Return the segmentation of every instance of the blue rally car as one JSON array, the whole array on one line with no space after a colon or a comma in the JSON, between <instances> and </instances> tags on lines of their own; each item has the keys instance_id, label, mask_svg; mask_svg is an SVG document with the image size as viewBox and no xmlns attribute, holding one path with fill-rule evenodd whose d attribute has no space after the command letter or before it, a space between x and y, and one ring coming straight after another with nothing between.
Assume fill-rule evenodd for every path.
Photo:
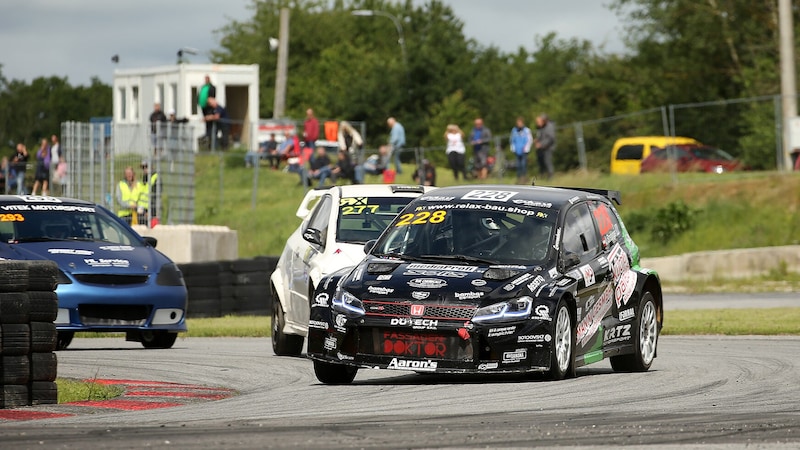
<instances>
[{"instance_id":1,"label":"blue rally car","mask_svg":"<svg viewBox=\"0 0 800 450\"><path fill-rule=\"evenodd\" d=\"M659 275L639 265L639 252L611 201L620 199L620 192L589 189L504 186L456 186L436 189L412 200L376 242L367 243L368 255L354 269L337 272L320 281L310 308L308 351L318 380L332 384L352 382L359 367L443 373L484 373L539 372L557 380L575 375L575 368L609 358L614 371L648 371L656 355L657 339L663 324L663 302Z\"/></svg>"},{"instance_id":2,"label":"blue rally car","mask_svg":"<svg viewBox=\"0 0 800 450\"><path fill-rule=\"evenodd\" d=\"M56 262L60 269L56 291L59 304L56 326L58 331L58 346L61 350L69 345L76 331L126 332L126 340L141 342L145 348L171 348L179 332L186 331L185 315L187 304L187 290L180 270L170 259L155 249L156 239L142 237L110 211L94 203L73 199L32 196L0 196L0 258L14 260L51 260Z\"/></svg>"}]
</instances>

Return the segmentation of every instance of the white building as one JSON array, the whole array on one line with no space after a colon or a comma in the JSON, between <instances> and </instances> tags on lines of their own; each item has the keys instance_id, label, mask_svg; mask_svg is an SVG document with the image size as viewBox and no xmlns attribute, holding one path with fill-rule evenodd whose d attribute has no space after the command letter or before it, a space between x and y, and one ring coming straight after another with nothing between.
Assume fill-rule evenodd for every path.
<instances>
[{"instance_id":1,"label":"white building","mask_svg":"<svg viewBox=\"0 0 800 450\"><path fill-rule=\"evenodd\" d=\"M113 90L113 120L116 136L122 135L120 128L131 129L133 125L146 126L149 131L149 117L156 103L160 103L165 115L174 110L178 119L186 118L198 138L205 134L205 123L198 105L198 94L207 74L216 89L216 99L226 110L231 121L231 139L249 149L256 148L259 113L259 65L197 64L178 64L150 68L118 69L114 71ZM132 136L126 139L115 139L118 151L137 151L141 148L146 148L150 136L145 133L138 133L143 136ZM198 139L192 139L196 150Z\"/></svg>"}]
</instances>

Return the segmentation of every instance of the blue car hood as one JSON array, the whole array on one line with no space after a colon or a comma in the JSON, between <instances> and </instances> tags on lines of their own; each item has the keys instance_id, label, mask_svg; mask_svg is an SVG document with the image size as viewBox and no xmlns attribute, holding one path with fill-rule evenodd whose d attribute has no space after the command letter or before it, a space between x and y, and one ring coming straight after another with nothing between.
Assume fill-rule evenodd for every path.
<instances>
[{"instance_id":1,"label":"blue car hood","mask_svg":"<svg viewBox=\"0 0 800 450\"><path fill-rule=\"evenodd\" d=\"M122 245L105 242L70 241L49 241L12 244L1 244L4 249L0 252L0 256L10 259L39 260L43 259L55 261L63 272L79 274L112 274L116 273L137 274L156 273L168 259L151 247Z\"/></svg>"}]
</instances>

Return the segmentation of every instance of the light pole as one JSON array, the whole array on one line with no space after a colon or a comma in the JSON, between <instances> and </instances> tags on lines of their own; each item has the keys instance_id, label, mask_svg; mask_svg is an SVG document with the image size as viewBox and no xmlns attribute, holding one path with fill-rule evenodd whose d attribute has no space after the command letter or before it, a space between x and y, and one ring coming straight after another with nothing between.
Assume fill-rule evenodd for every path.
<instances>
[{"instance_id":1,"label":"light pole","mask_svg":"<svg viewBox=\"0 0 800 450\"><path fill-rule=\"evenodd\" d=\"M362 16L366 17L377 16L381 16L389 18L395 25L398 35L398 42L401 47L403 62L407 73L407 56L404 35L402 25L399 19L394 15L384 11L376 10L368 10L363 9L351 11L351 14L355 16Z\"/></svg>"}]
</instances>

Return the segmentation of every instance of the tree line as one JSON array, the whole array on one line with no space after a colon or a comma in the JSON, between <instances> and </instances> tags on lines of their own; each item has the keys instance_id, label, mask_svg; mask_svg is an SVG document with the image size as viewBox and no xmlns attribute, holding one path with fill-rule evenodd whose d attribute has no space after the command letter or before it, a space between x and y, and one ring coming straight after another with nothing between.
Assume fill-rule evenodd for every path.
<instances>
[{"instance_id":1,"label":"tree line","mask_svg":"<svg viewBox=\"0 0 800 450\"><path fill-rule=\"evenodd\" d=\"M778 26L777 3L773 0L612 0L609 6L623 19L626 53L612 55L590 42L549 33L510 53L465 37L462 22L449 6L438 0L420 3L377 0L252 0L250 19L230 22L216 32L220 45L210 56L215 63L260 65L260 116L272 118L277 54L270 50L268 38L278 36L280 8L290 9L287 116L300 119L311 106L319 117L366 121L370 147L386 142L386 117L396 116L406 128L408 146L444 146L442 135L447 123L457 123L467 131L475 117L481 117L496 135L506 135L520 115L532 126L534 116L544 111L560 125L657 108L666 105L776 95L779 91ZM63 120L85 120L92 115L111 115L111 88L94 79L90 87L71 87L64 78L39 78L28 84L0 79L0 142L48 134ZM679 132L725 149L755 169L774 168L775 140L774 105L767 101L681 111ZM620 136L664 133L660 114L612 122L584 130L588 167L606 170L612 141ZM571 170L579 165L573 133L568 129L560 131L556 162L557 170ZM382 11L397 17L403 28L407 58L403 58L396 29L385 17L359 17L351 14L358 9Z\"/></svg>"}]
</instances>

